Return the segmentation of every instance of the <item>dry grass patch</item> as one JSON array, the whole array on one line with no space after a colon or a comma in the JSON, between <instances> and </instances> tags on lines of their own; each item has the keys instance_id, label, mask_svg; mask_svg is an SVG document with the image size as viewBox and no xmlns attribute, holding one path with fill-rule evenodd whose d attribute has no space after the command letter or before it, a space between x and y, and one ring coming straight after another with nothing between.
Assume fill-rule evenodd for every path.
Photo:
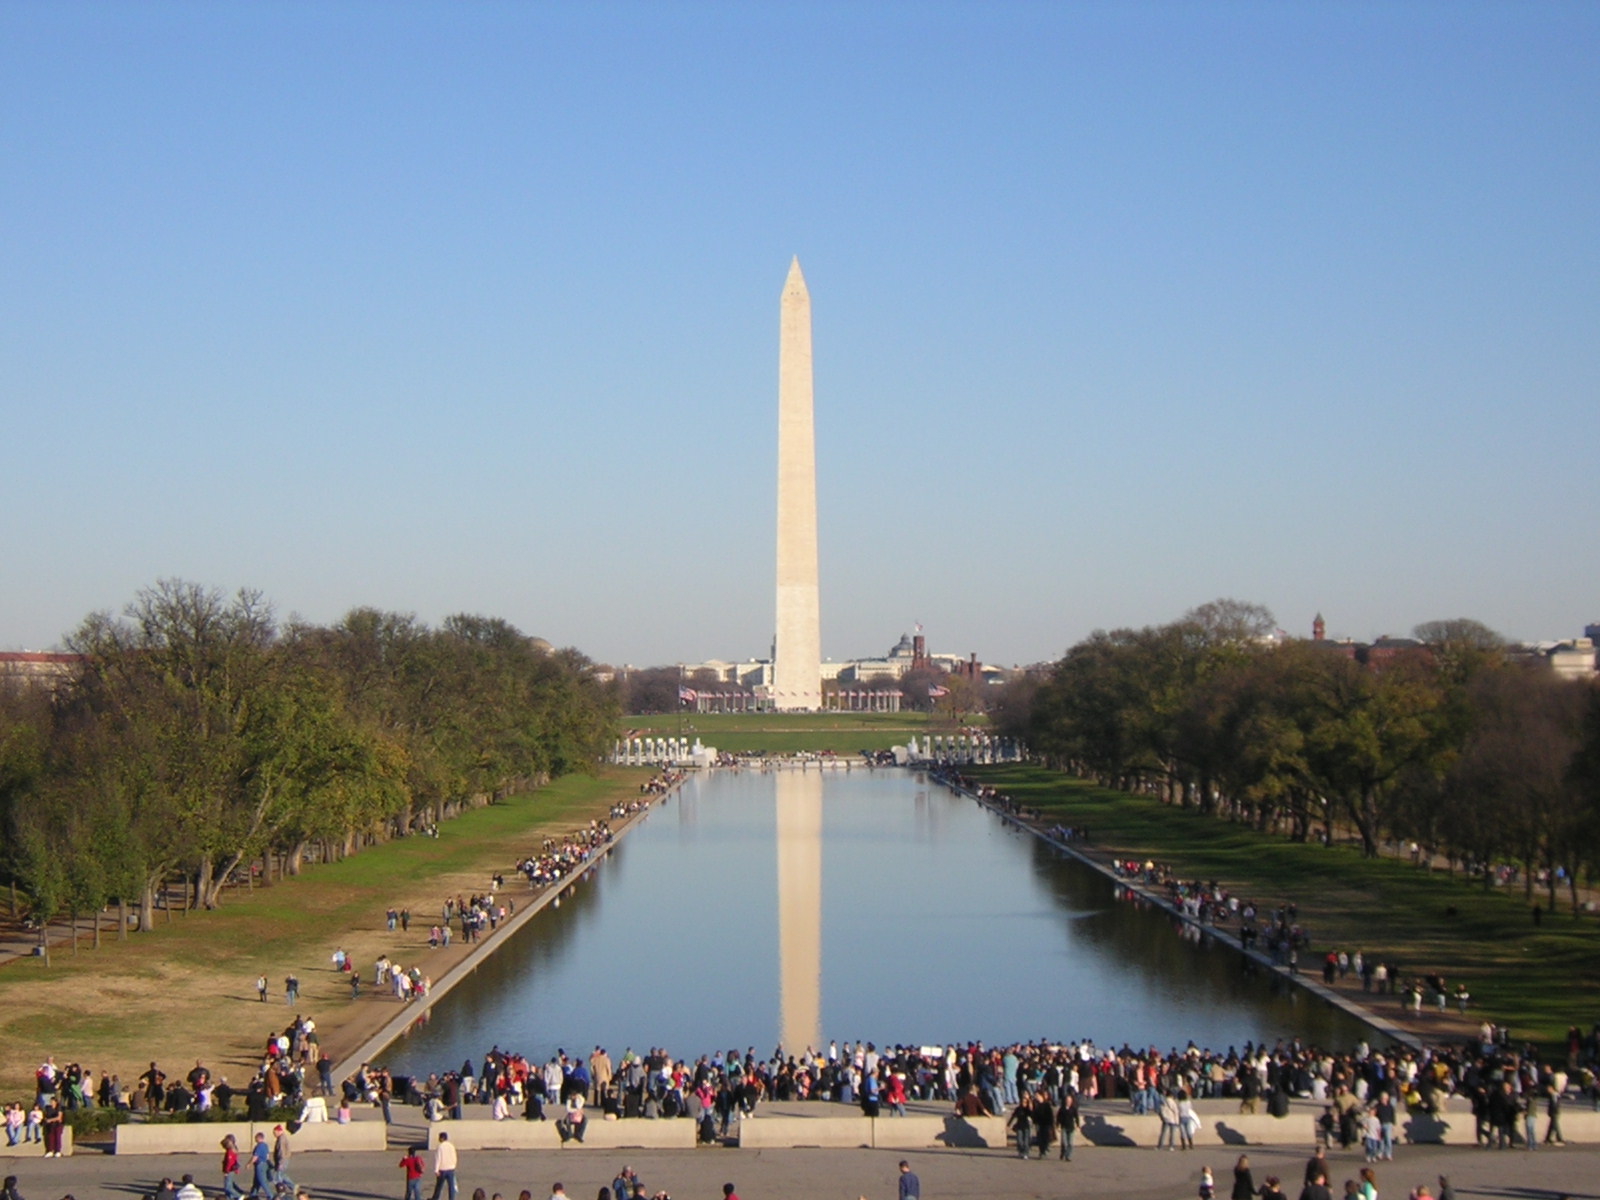
<instances>
[{"instance_id":1,"label":"dry grass patch","mask_svg":"<svg viewBox=\"0 0 1600 1200\"><path fill-rule=\"evenodd\" d=\"M371 965L383 951L436 977L466 954L465 946L429 952L425 941L445 896L485 891L494 870L510 873L516 855L537 849L542 839L604 815L613 801L635 797L648 771L609 771L596 778L566 778L538 792L466 814L443 825L439 839L412 838L371 848L340 863L310 866L300 875L249 892L231 891L218 912L159 917L150 933L103 941L101 950L56 951L47 970L39 960L21 959L0 967L0 1099L31 1092L33 1071L47 1054L132 1079L154 1058L171 1075L182 1074L198 1057L239 1084L258 1061L268 1033L280 1030L298 1011L316 1019L323 1044L336 1058L368 1036L397 1011L396 1002L370 993ZM332 970L331 955L343 947L363 969L363 996L352 1002L347 977ZM410 934L388 933L383 916L389 906L412 909ZM300 979L301 1002L292 1009L284 1001L284 977L292 972ZM269 979L269 1003L258 1001L254 982L261 973Z\"/></svg>"}]
</instances>

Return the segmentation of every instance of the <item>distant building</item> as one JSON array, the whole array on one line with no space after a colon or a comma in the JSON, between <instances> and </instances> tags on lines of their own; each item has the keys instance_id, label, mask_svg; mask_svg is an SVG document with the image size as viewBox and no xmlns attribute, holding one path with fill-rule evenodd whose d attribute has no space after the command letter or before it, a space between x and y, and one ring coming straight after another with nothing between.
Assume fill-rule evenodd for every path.
<instances>
[{"instance_id":1,"label":"distant building","mask_svg":"<svg viewBox=\"0 0 1600 1200\"><path fill-rule=\"evenodd\" d=\"M0 652L0 686L24 685L29 686L42 686L53 690L76 676L85 660L83 655L52 652Z\"/></svg>"},{"instance_id":2,"label":"distant building","mask_svg":"<svg viewBox=\"0 0 1600 1200\"><path fill-rule=\"evenodd\" d=\"M1357 648L1355 658L1374 671L1381 671L1399 661L1409 659L1431 661L1433 656L1428 646L1416 639L1383 636L1366 646Z\"/></svg>"},{"instance_id":3,"label":"distant building","mask_svg":"<svg viewBox=\"0 0 1600 1200\"><path fill-rule=\"evenodd\" d=\"M1586 680L1595 678L1597 674L1596 647L1594 637L1586 636L1556 643L1545 648L1541 647L1545 659L1553 673L1561 679Z\"/></svg>"},{"instance_id":4,"label":"distant building","mask_svg":"<svg viewBox=\"0 0 1600 1200\"><path fill-rule=\"evenodd\" d=\"M884 655L841 661L825 660L821 665L824 708L877 711L899 711L901 696L898 684L912 671L929 669L949 674L962 674L980 684L996 685L1008 681L1016 672L980 663L976 655L929 654L920 626L916 635L905 633ZM715 660L680 664L685 680L714 681L715 688L697 688L693 704L702 711L740 710L772 707L773 665L769 659Z\"/></svg>"}]
</instances>

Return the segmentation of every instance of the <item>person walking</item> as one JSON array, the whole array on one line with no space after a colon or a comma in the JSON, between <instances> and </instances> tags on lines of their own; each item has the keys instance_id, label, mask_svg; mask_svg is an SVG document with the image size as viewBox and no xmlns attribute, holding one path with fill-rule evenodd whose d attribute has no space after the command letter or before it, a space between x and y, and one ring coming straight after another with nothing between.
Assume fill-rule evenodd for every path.
<instances>
[{"instance_id":1,"label":"person walking","mask_svg":"<svg viewBox=\"0 0 1600 1200\"><path fill-rule=\"evenodd\" d=\"M290 1177L288 1170L292 1153L289 1135L282 1124L274 1126L274 1142L272 1150L272 1163L274 1180L279 1187L286 1187L291 1191L296 1189L295 1181Z\"/></svg>"},{"instance_id":2,"label":"person walking","mask_svg":"<svg viewBox=\"0 0 1600 1200\"><path fill-rule=\"evenodd\" d=\"M457 1178L458 1158L456 1148L449 1140L448 1133L441 1131L438 1136L438 1140L434 1156L434 1172L436 1179L432 1200L440 1200L441 1194L447 1190L449 1200L457 1200Z\"/></svg>"},{"instance_id":3,"label":"person walking","mask_svg":"<svg viewBox=\"0 0 1600 1200\"><path fill-rule=\"evenodd\" d=\"M1033 1104L1031 1095L1023 1095L1013 1111L1008 1123L1014 1132L1018 1156L1024 1159L1028 1158L1031 1143L1032 1109Z\"/></svg>"},{"instance_id":4,"label":"person walking","mask_svg":"<svg viewBox=\"0 0 1600 1200\"><path fill-rule=\"evenodd\" d=\"M410 1146L398 1166L403 1170L405 1183L404 1200L422 1200L421 1179L425 1169L425 1164L416 1146Z\"/></svg>"},{"instance_id":5,"label":"person walking","mask_svg":"<svg viewBox=\"0 0 1600 1200\"><path fill-rule=\"evenodd\" d=\"M1543 1140L1546 1145L1555 1144L1565 1144L1560 1122L1562 1099L1567 1082L1567 1077L1564 1071L1551 1076L1546 1082L1544 1090L1546 1101L1548 1123L1546 1133Z\"/></svg>"},{"instance_id":6,"label":"person walking","mask_svg":"<svg viewBox=\"0 0 1600 1200\"><path fill-rule=\"evenodd\" d=\"M228 1134L221 1140L222 1158L221 1164L222 1188L226 1200L241 1200L244 1194L236 1182L240 1164L237 1142L234 1134Z\"/></svg>"},{"instance_id":7,"label":"person walking","mask_svg":"<svg viewBox=\"0 0 1600 1200\"><path fill-rule=\"evenodd\" d=\"M271 1166L271 1151L267 1144L265 1132L257 1132L251 1152L252 1184L249 1196L251 1200L261 1200L272 1195Z\"/></svg>"},{"instance_id":8,"label":"person walking","mask_svg":"<svg viewBox=\"0 0 1600 1200\"><path fill-rule=\"evenodd\" d=\"M1071 1161L1073 1153L1075 1136L1081 1121L1081 1117L1076 1092L1069 1089L1065 1091L1057 1113L1056 1121L1060 1140L1060 1161Z\"/></svg>"},{"instance_id":9,"label":"person walking","mask_svg":"<svg viewBox=\"0 0 1600 1200\"><path fill-rule=\"evenodd\" d=\"M1255 1200L1256 1190L1248 1156L1240 1155L1233 1170L1234 1178L1230 1200Z\"/></svg>"},{"instance_id":10,"label":"person walking","mask_svg":"<svg viewBox=\"0 0 1600 1200\"><path fill-rule=\"evenodd\" d=\"M1049 1148L1055 1137L1055 1115L1047 1094L1041 1090L1035 1096L1033 1113L1034 1143L1041 1161L1047 1156Z\"/></svg>"}]
</instances>

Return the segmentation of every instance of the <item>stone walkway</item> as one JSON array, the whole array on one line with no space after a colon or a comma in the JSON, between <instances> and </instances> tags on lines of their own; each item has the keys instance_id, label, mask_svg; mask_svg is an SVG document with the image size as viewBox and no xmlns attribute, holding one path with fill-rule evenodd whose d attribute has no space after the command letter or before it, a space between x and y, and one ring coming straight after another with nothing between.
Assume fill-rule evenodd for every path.
<instances>
[{"instance_id":1,"label":"stone walkway","mask_svg":"<svg viewBox=\"0 0 1600 1200\"><path fill-rule=\"evenodd\" d=\"M676 1200L718 1200L724 1182L733 1182L743 1200L894 1200L898 1160L906 1157L920 1176L925 1200L967 1196L979 1200L1022 1200L1079 1195L1131 1200L1183 1200L1197 1193L1200 1166L1210 1165L1226 1197L1236 1153L1231 1150L1172 1152L1136 1149L1084 1151L1068 1164L1055 1159L1022 1161L1005 1150L745 1150L722 1148L670 1151L613 1151L573 1148L552 1151L463 1153L459 1177L463 1200L477 1188L514 1198L524 1187L543 1200L558 1180L574 1200L595 1196L625 1162L635 1169L651 1194L664 1189ZM1437 1176L1449 1174L1460 1197L1518 1200L1600 1197L1600 1147L1494 1152L1468 1148L1402 1147L1395 1162L1377 1164L1379 1194L1390 1200L1402 1200L1413 1186L1425 1183L1437 1193ZM0 1173L18 1175L20 1194L28 1200L138 1196L152 1191L162 1177L192 1172L210 1197L218 1184L216 1155L121 1159L84 1150L71 1158L51 1161L6 1159L0 1148ZM396 1150L388 1153L301 1153L293 1159L293 1177L319 1198L393 1200L403 1194ZM1256 1182L1277 1174L1289 1200L1297 1197L1309 1146L1296 1148L1256 1148L1249 1151ZM1334 1196L1363 1165L1359 1153L1332 1154Z\"/></svg>"}]
</instances>

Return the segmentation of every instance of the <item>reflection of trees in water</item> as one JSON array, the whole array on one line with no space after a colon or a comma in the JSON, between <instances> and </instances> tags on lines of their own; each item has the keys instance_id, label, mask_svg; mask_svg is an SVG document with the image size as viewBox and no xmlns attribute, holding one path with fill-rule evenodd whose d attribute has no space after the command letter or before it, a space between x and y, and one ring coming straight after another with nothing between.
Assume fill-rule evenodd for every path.
<instances>
[{"instance_id":1,"label":"reflection of trees in water","mask_svg":"<svg viewBox=\"0 0 1600 1200\"><path fill-rule=\"evenodd\" d=\"M1312 996L1273 971L1264 971L1233 947L1208 936L1134 892L1031 835L1033 872L1061 908L1077 918L1063 925L1063 936L1073 950L1093 953L1098 968L1117 980L1117 985L1160 991L1170 1004L1209 1007L1222 1003L1258 1013L1257 1028L1341 1049L1374 1035L1370 1028L1342 1010Z\"/></svg>"},{"instance_id":2,"label":"reflection of trees in water","mask_svg":"<svg viewBox=\"0 0 1600 1200\"><path fill-rule=\"evenodd\" d=\"M948 1040L1093 1036L1105 1042L1226 1044L1291 1036L1343 1048L1362 1034L1360 1024L1207 938L1195 945L1163 908L1116 898L1117 884L1030 835L1002 829L988 812L902 773L835 773L822 780L822 1035L849 1038ZM780 932L773 777L751 773L693 780L649 817L650 826L620 842L592 880L572 888L443 1000L434 1020L388 1059L434 1070L495 1045L546 1058L558 1042L570 1052L632 1038L694 1056L731 1037L742 1045L777 1040L783 1004L775 943ZM530 895L513 883L509 890L521 906ZM738 995L725 984L737 962Z\"/></svg>"},{"instance_id":3,"label":"reflection of trees in water","mask_svg":"<svg viewBox=\"0 0 1600 1200\"><path fill-rule=\"evenodd\" d=\"M459 1065L459 1059L470 1052L475 1061L497 1041L492 1028L502 1020L505 995L525 986L532 976L556 971L577 939L601 917L602 875L621 869L625 846L619 842L587 878L566 885L557 897L451 990L426 1020L413 1023L406 1039L396 1045L408 1066L423 1073ZM519 910L537 900L539 894L510 881L499 897L515 899ZM415 962L427 973L427 951L423 948ZM506 1045L501 1048L530 1053L534 1047ZM386 1060L397 1055L379 1055Z\"/></svg>"}]
</instances>

